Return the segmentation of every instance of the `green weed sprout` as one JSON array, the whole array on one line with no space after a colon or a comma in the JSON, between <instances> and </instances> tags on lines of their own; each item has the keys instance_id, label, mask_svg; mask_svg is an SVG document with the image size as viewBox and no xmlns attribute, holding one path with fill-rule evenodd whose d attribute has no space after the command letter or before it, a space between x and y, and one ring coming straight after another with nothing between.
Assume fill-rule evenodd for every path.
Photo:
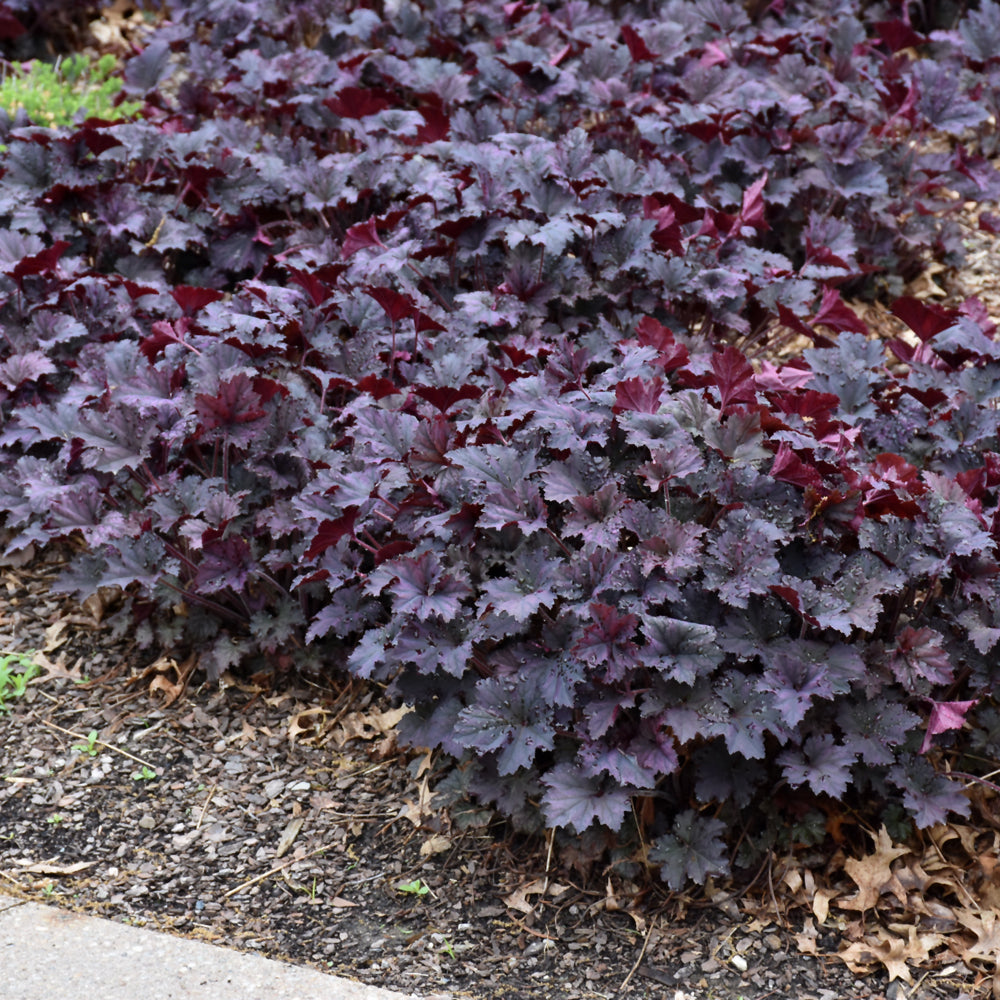
<instances>
[{"instance_id":1,"label":"green weed sprout","mask_svg":"<svg viewBox=\"0 0 1000 1000\"><path fill-rule=\"evenodd\" d=\"M414 895L420 897L427 895L430 891L430 888L422 883L419 878L410 882L398 884L395 889L399 892Z\"/></svg>"},{"instance_id":2,"label":"green weed sprout","mask_svg":"<svg viewBox=\"0 0 1000 1000\"><path fill-rule=\"evenodd\" d=\"M30 653L7 653L0 656L0 714L10 713L10 706L6 703L9 699L21 697L25 694L28 682L40 672L40 667L33 661Z\"/></svg>"},{"instance_id":3,"label":"green weed sprout","mask_svg":"<svg viewBox=\"0 0 1000 1000\"><path fill-rule=\"evenodd\" d=\"M109 53L94 61L86 54L76 54L55 64L33 61L6 74L0 83L0 107L12 116L22 108L31 121L39 125L53 127L69 125L79 119L90 117L118 120L132 117L143 107L142 102L126 101L116 107L112 103L124 84L115 73L116 59Z\"/></svg>"},{"instance_id":4,"label":"green weed sprout","mask_svg":"<svg viewBox=\"0 0 1000 1000\"><path fill-rule=\"evenodd\" d=\"M75 745L71 749L91 757L95 757L100 753L99 746L98 734L96 730L91 730L88 734L84 743Z\"/></svg>"}]
</instances>

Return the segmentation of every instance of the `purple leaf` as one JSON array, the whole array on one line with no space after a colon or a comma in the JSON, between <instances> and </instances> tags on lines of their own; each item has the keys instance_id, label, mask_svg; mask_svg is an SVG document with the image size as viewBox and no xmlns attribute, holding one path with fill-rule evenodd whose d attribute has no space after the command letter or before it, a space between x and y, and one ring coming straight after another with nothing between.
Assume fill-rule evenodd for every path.
<instances>
[{"instance_id":1,"label":"purple leaf","mask_svg":"<svg viewBox=\"0 0 1000 1000\"><path fill-rule=\"evenodd\" d=\"M614 607L593 602L589 609L595 622L585 628L583 636L575 645L574 650L583 660L603 669L605 681L611 683L622 678L636 661L636 644L632 641L638 622L637 616L630 614L620 615Z\"/></svg>"},{"instance_id":2,"label":"purple leaf","mask_svg":"<svg viewBox=\"0 0 1000 1000\"><path fill-rule=\"evenodd\" d=\"M658 56L648 48L645 42L631 25L623 24L621 28L622 37L626 44L633 62L641 62L645 61L654 62Z\"/></svg>"},{"instance_id":3,"label":"purple leaf","mask_svg":"<svg viewBox=\"0 0 1000 1000\"><path fill-rule=\"evenodd\" d=\"M225 439L239 445L248 443L255 434L254 426L268 415L261 405L261 398L254 390L252 381L244 373L220 384L216 394L200 393L195 396L194 409L201 423L201 428L207 440Z\"/></svg>"},{"instance_id":4,"label":"purple leaf","mask_svg":"<svg viewBox=\"0 0 1000 1000\"><path fill-rule=\"evenodd\" d=\"M663 387L662 379L657 378L647 381L636 377L625 380L617 385L614 412L633 411L644 413L658 413Z\"/></svg>"},{"instance_id":5,"label":"purple leaf","mask_svg":"<svg viewBox=\"0 0 1000 1000\"><path fill-rule=\"evenodd\" d=\"M827 699L832 696L832 688L826 678L823 666L786 654L781 653L771 659L763 675L757 682L758 690L770 694L770 702L788 726L794 728L804 719L812 704L813 698Z\"/></svg>"},{"instance_id":6,"label":"purple leaf","mask_svg":"<svg viewBox=\"0 0 1000 1000\"><path fill-rule=\"evenodd\" d=\"M426 552L419 556L395 560L387 564L396 575L396 580L387 587L395 597L394 608L397 614L411 614L418 618L438 615L444 618L454 618L459 612L461 601L471 592L468 585L445 572L433 553Z\"/></svg>"},{"instance_id":7,"label":"purple leaf","mask_svg":"<svg viewBox=\"0 0 1000 1000\"><path fill-rule=\"evenodd\" d=\"M250 548L245 539L236 536L210 543L204 547L193 584L195 590L200 592L215 593L230 588L239 593L244 589L253 570L253 562Z\"/></svg>"},{"instance_id":8,"label":"purple leaf","mask_svg":"<svg viewBox=\"0 0 1000 1000\"><path fill-rule=\"evenodd\" d=\"M341 259L347 259L359 250L374 247L385 249L385 246L378 237L376 229L377 221L371 217L367 222L354 225L347 230L341 249Z\"/></svg>"},{"instance_id":9,"label":"purple leaf","mask_svg":"<svg viewBox=\"0 0 1000 1000\"><path fill-rule=\"evenodd\" d=\"M941 733L961 728L965 722L965 717L969 710L978 703L978 698L966 701L950 701L938 702L930 699L931 709L928 719L925 736L920 749L921 754L926 754L933 744L933 737Z\"/></svg>"},{"instance_id":10,"label":"purple leaf","mask_svg":"<svg viewBox=\"0 0 1000 1000\"><path fill-rule=\"evenodd\" d=\"M888 664L895 677L906 690L912 692L923 689L928 685L938 686L950 683L954 677L955 667L951 661L945 648L944 637L939 633L927 627L916 629L906 625L896 637L896 647L889 656Z\"/></svg>"},{"instance_id":11,"label":"purple leaf","mask_svg":"<svg viewBox=\"0 0 1000 1000\"><path fill-rule=\"evenodd\" d=\"M933 60L918 60L912 71L919 87L918 110L926 121L935 128L953 135L959 135L967 129L980 125L988 116L987 110L962 92L959 80L953 72Z\"/></svg>"},{"instance_id":12,"label":"purple leaf","mask_svg":"<svg viewBox=\"0 0 1000 1000\"><path fill-rule=\"evenodd\" d=\"M868 336L868 327L860 317L848 306L841 299L840 295L835 288L825 287L822 294L822 298L819 310L810 318L810 322L815 325L824 325L837 332L850 331Z\"/></svg>"},{"instance_id":13,"label":"purple leaf","mask_svg":"<svg viewBox=\"0 0 1000 1000\"><path fill-rule=\"evenodd\" d=\"M793 787L808 785L813 791L830 795L837 798L843 795L849 785L851 769L857 755L848 748L837 744L832 736L823 734L808 737L804 742L801 751L787 750L780 755L779 760L786 779Z\"/></svg>"},{"instance_id":14,"label":"purple leaf","mask_svg":"<svg viewBox=\"0 0 1000 1000\"><path fill-rule=\"evenodd\" d=\"M352 86L342 88L334 97L324 99L323 103L335 114L343 118L357 119L377 114L391 106L383 93Z\"/></svg>"},{"instance_id":15,"label":"purple leaf","mask_svg":"<svg viewBox=\"0 0 1000 1000\"><path fill-rule=\"evenodd\" d=\"M337 544L344 536L353 535L355 522L359 508L355 506L349 506L339 518L332 520L326 520L322 521L305 555L306 560L312 560L329 548Z\"/></svg>"},{"instance_id":16,"label":"purple leaf","mask_svg":"<svg viewBox=\"0 0 1000 1000\"><path fill-rule=\"evenodd\" d=\"M613 787L608 781L585 775L572 763L561 763L550 769L543 779L546 790L542 800L547 823L554 827L568 827L580 834L596 822L612 830L618 830L631 806L631 792L627 789Z\"/></svg>"},{"instance_id":17,"label":"purple leaf","mask_svg":"<svg viewBox=\"0 0 1000 1000\"><path fill-rule=\"evenodd\" d=\"M52 361L43 353L39 351L30 351L26 353L10 355L5 362L0 362L0 384L11 390L15 389L26 382L35 381L44 375L55 373L58 369Z\"/></svg>"},{"instance_id":18,"label":"purple leaf","mask_svg":"<svg viewBox=\"0 0 1000 1000\"><path fill-rule=\"evenodd\" d=\"M728 346L723 352L712 355L711 364L721 399L720 406L723 412L727 412L732 403L755 403L756 397L755 378L753 368L736 348Z\"/></svg>"},{"instance_id":19,"label":"purple leaf","mask_svg":"<svg viewBox=\"0 0 1000 1000\"><path fill-rule=\"evenodd\" d=\"M209 304L224 298L223 292L213 289L178 285L173 287L170 294L186 314L196 313Z\"/></svg>"},{"instance_id":20,"label":"purple leaf","mask_svg":"<svg viewBox=\"0 0 1000 1000\"><path fill-rule=\"evenodd\" d=\"M673 891L681 891L690 880L702 886L710 875L725 875L731 870L722 839L727 824L717 819L698 815L694 810L686 810L675 818L671 833L658 837L651 846L648 857L651 862L660 866L661 877Z\"/></svg>"},{"instance_id":21,"label":"purple leaf","mask_svg":"<svg viewBox=\"0 0 1000 1000\"><path fill-rule=\"evenodd\" d=\"M389 288L377 288L369 287L365 289L366 293L376 300L383 309L391 322L396 323L405 318L415 314L415 306L408 296L399 293Z\"/></svg>"},{"instance_id":22,"label":"purple leaf","mask_svg":"<svg viewBox=\"0 0 1000 1000\"><path fill-rule=\"evenodd\" d=\"M464 746L480 754L497 753L497 768L500 775L508 775L530 766L539 750L551 750L554 745L554 730L550 722L538 714L538 695L531 684L516 684L504 679L486 678L477 683L475 704L465 708L458 714L454 726L454 736Z\"/></svg>"},{"instance_id":23,"label":"purple leaf","mask_svg":"<svg viewBox=\"0 0 1000 1000\"><path fill-rule=\"evenodd\" d=\"M170 45L162 39L153 39L139 54L128 60L124 68L125 88L126 92L132 94L146 94L157 89L166 78L171 75L173 68L170 64Z\"/></svg>"}]
</instances>

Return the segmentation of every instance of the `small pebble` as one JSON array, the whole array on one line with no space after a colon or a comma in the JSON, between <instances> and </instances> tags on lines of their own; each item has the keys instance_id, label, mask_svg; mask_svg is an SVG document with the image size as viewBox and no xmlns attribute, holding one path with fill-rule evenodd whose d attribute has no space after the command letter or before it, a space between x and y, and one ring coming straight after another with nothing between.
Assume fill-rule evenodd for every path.
<instances>
[{"instance_id":1,"label":"small pebble","mask_svg":"<svg viewBox=\"0 0 1000 1000\"><path fill-rule=\"evenodd\" d=\"M147 813L142 816L138 822L139 827L146 830L152 830L156 825L155 819L152 815Z\"/></svg>"},{"instance_id":2,"label":"small pebble","mask_svg":"<svg viewBox=\"0 0 1000 1000\"><path fill-rule=\"evenodd\" d=\"M747 971L748 965L747 961L741 954L734 954L730 960L732 966L742 973Z\"/></svg>"}]
</instances>

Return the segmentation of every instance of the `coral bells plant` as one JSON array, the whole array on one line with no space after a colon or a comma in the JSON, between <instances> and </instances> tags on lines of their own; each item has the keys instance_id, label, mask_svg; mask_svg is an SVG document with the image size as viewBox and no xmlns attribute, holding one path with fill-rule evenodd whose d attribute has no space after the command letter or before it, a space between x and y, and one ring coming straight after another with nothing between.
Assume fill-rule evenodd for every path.
<instances>
[{"instance_id":1,"label":"coral bells plant","mask_svg":"<svg viewBox=\"0 0 1000 1000\"><path fill-rule=\"evenodd\" d=\"M849 3L777 5L754 20L736 3L591 4L180 2L125 69L126 95L145 104L141 121L62 129L10 128L1 181L0 500L12 549L74 538L81 549L59 586L80 596L117 586L126 597L117 621L146 644L195 646L211 679L229 668L347 670L412 706L401 732L411 744L442 749L458 762L452 783L527 828L554 827L591 839L641 825L651 861L674 888L732 866L725 831L736 822L764 838L777 808L795 815L842 799L904 809L922 827L969 809L961 786L942 773L941 752L975 734L980 750L1000 751L992 707L999 635L1000 343L980 304L950 310L898 294L927 261L961 259L953 200L996 197L999 179L981 149L999 88L1000 6L986 2L955 30L923 35L900 19L863 17ZM882 342L845 302L844 293L885 295L908 335ZM783 330L814 345L778 365Z\"/></svg>"}]
</instances>

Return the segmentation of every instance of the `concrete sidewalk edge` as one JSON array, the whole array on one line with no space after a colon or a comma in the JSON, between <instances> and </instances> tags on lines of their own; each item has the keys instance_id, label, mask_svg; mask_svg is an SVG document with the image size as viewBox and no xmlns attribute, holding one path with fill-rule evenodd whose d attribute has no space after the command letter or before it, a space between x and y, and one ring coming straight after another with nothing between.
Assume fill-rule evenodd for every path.
<instances>
[{"instance_id":1,"label":"concrete sidewalk edge","mask_svg":"<svg viewBox=\"0 0 1000 1000\"><path fill-rule=\"evenodd\" d=\"M0 895L0 996L5 1000L47 1000L60 996L97 996L104 1000L264 1000L413 1000L413 995L389 991L306 968L206 943L49 906ZM432 1000L448 1000L441 993Z\"/></svg>"}]
</instances>

